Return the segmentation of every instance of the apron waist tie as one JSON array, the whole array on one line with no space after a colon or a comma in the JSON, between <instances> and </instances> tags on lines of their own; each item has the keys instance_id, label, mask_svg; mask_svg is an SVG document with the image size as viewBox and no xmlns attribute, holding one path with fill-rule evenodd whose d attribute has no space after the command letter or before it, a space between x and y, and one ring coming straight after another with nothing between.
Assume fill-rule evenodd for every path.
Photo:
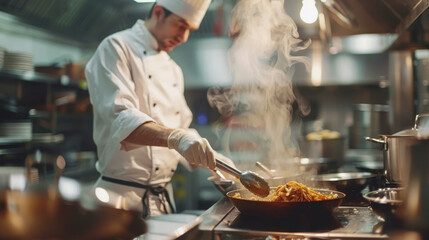
<instances>
[{"instance_id":1,"label":"apron waist tie","mask_svg":"<svg viewBox=\"0 0 429 240\"><path fill-rule=\"evenodd\" d=\"M173 213L175 213L176 212L174 207L169 196L169 194L166 188L161 186L154 187L150 185L144 185L139 183L128 181L118 179L105 176L102 176L101 179L105 181L123 185L132 187L141 188L146 190L142 197L143 212L142 217L145 218L149 216L149 199L148 194L147 194L150 190L151 194L157 195L161 202L163 206L165 213L168 213L167 209L165 205L165 201L159 196L163 195L165 198L169 206Z\"/></svg>"}]
</instances>

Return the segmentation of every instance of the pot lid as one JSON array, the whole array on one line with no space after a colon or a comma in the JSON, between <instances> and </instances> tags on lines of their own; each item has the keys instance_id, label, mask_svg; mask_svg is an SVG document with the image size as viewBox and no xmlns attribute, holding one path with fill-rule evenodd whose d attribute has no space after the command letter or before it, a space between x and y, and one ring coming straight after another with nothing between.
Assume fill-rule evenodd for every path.
<instances>
[{"instance_id":1,"label":"pot lid","mask_svg":"<svg viewBox=\"0 0 429 240\"><path fill-rule=\"evenodd\" d=\"M410 129L403 130L392 135L395 136L410 136L419 137L419 138L423 136L423 137L429 134L429 130L428 132L429 127L428 120L429 114L417 114L415 118L415 122L413 127ZM427 121L421 121L421 120L423 118Z\"/></svg>"},{"instance_id":2,"label":"pot lid","mask_svg":"<svg viewBox=\"0 0 429 240\"><path fill-rule=\"evenodd\" d=\"M417 130L413 128L411 129L409 129L403 130L392 135L395 136L417 136Z\"/></svg>"}]
</instances>

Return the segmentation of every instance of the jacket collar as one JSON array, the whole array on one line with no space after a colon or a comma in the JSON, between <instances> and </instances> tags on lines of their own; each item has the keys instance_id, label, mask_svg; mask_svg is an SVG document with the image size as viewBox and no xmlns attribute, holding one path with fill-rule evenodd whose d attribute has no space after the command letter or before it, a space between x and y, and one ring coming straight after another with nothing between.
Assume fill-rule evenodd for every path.
<instances>
[{"instance_id":1,"label":"jacket collar","mask_svg":"<svg viewBox=\"0 0 429 240\"><path fill-rule=\"evenodd\" d=\"M137 21L132 28L132 30L136 32L139 37L143 40L144 46L147 51L153 51L160 52L157 50L159 46L157 41L156 39L150 32L146 27L143 20L137 20Z\"/></svg>"}]
</instances>

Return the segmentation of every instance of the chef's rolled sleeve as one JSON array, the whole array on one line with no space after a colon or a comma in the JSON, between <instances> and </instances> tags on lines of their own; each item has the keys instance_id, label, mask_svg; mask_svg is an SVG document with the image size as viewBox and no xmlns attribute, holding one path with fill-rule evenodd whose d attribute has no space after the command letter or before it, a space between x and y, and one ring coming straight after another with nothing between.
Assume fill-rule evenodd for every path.
<instances>
[{"instance_id":1,"label":"chef's rolled sleeve","mask_svg":"<svg viewBox=\"0 0 429 240\"><path fill-rule=\"evenodd\" d=\"M121 149L128 151L136 148L142 145L133 144L125 141L122 141L129 136L136 128L143 124L147 122L154 122L156 121L147 115L141 112L137 109L131 108L132 109L127 109L120 112L119 114L113 122L113 126L115 130L113 134L114 138L121 144Z\"/></svg>"}]
</instances>

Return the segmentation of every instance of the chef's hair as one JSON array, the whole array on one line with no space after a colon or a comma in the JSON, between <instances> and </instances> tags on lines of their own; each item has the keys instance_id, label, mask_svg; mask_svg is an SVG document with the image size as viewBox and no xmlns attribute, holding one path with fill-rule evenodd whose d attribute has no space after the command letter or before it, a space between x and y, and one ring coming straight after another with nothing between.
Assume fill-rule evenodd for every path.
<instances>
[{"instance_id":1,"label":"chef's hair","mask_svg":"<svg viewBox=\"0 0 429 240\"><path fill-rule=\"evenodd\" d=\"M148 17L147 15L147 19L150 19L152 15L153 11L154 8L157 3L154 3L151 8ZM172 12L163 7L162 7L165 13L164 18L168 17L171 13L172 15Z\"/></svg>"}]
</instances>

